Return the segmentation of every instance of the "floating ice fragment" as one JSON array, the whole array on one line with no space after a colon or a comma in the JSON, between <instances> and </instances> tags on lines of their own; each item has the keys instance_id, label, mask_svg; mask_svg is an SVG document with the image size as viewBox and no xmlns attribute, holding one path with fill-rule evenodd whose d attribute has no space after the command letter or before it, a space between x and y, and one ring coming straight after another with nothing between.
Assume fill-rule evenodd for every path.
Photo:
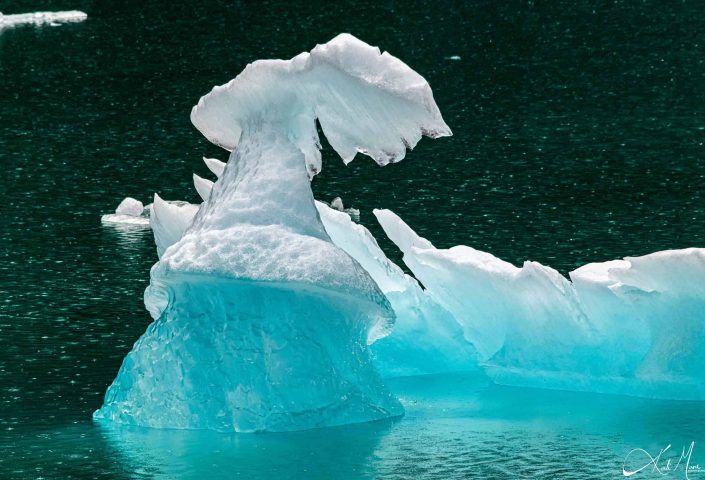
<instances>
[{"instance_id":1,"label":"floating ice fragment","mask_svg":"<svg viewBox=\"0 0 705 480\"><path fill-rule=\"evenodd\" d=\"M122 215L141 216L144 210L144 206L141 201L135 199L130 197L126 197L117 207L115 213L117 215Z\"/></svg>"},{"instance_id":2,"label":"floating ice fragment","mask_svg":"<svg viewBox=\"0 0 705 480\"><path fill-rule=\"evenodd\" d=\"M26 24L31 24L38 25L47 24L55 26L61 23L74 22L79 22L87 19L87 14L83 12L74 10L74 11L39 12L20 14L4 14L0 13L0 28L9 27Z\"/></svg>"},{"instance_id":3,"label":"floating ice fragment","mask_svg":"<svg viewBox=\"0 0 705 480\"><path fill-rule=\"evenodd\" d=\"M338 211L344 211L344 206L341 198L339 197L335 197L332 201L330 207Z\"/></svg>"},{"instance_id":4,"label":"floating ice fragment","mask_svg":"<svg viewBox=\"0 0 705 480\"><path fill-rule=\"evenodd\" d=\"M149 226L149 221L148 212L140 201L130 197L126 197L118 206L115 211L115 214L106 214L101 217L101 222L109 224L120 224L144 226Z\"/></svg>"}]
</instances>

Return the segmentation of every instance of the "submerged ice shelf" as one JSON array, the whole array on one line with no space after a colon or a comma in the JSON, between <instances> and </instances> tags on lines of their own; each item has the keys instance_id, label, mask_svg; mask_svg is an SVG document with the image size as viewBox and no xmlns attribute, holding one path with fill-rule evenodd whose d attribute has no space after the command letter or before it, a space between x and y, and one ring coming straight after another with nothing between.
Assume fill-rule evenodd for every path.
<instances>
[{"instance_id":1,"label":"submerged ice shelf","mask_svg":"<svg viewBox=\"0 0 705 480\"><path fill-rule=\"evenodd\" d=\"M206 201L194 210L177 209L155 197L151 219L161 259L151 270L151 282L145 293L145 305L155 320L129 353L94 418L151 427L204 428L227 431L283 431L368 421L403 414L402 406L384 386L373 364L368 345L390 333L395 316L390 302L365 268L330 239L311 195L310 180L322 167L315 121L346 163L361 151L381 165L400 160L425 135L435 137L450 135L424 79L396 58L347 35L342 35L288 61L270 60L251 63L238 77L203 97L191 113L192 122L208 139L232 152L226 167L207 162L221 178L215 183L194 177L197 189Z\"/></svg>"}]
</instances>

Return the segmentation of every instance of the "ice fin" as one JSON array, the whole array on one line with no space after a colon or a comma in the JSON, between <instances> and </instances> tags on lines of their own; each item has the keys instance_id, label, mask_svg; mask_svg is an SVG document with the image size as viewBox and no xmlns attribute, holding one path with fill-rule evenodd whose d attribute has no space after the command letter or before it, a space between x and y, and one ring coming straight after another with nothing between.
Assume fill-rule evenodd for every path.
<instances>
[{"instance_id":1,"label":"ice fin","mask_svg":"<svg viewBox=\"0 0 705 480\"><path fill-rule=\"evenodd\" d=\"M413 247L423 249L427 249L434 248L431 242L419 236L400 218L392 211L384 209L375 209L373 212L389 239L396 244L399 249L404 253L408 251Z\"/></svg>"},{"instance_id":2,"label":"ice fin","mask_svg":"<svg viewBox=\"0 0 705 480\"><path fill-rule=\"evenodd\" d=\"M201 198L204 202L208 201L210 195L214 184L214 182L203 178L193 173L193 180L195 188Z\"/></svg>"},{"instance_id":3,"label":"ice fin","mask_svg":"<svg viewBox=\"0 0 705 480\"><path fill-rule=\"evenodd\" d=\"M203 157L203 160L207 167L217 178L221 178L226 166L226 163L214 158L209 158Z\"/></svg>"},{"instance_id":4,"label":"ice fin","mask_svg":"<svg viewBox=\"0 0 705 480\"><path fill-rule=\"evenodd\" d=\"M352 256L371 276L389 300L397 316L392 333L372 331L367 340L374 343L371 348L378 368L383 376L400 376L477 370L477 354L473 346L464 338L462 328L446 310L421 289L416 280L406 274L384 254L374 238L364 226L354 223L348 214L334 209L321 202L315 203L326 230L335 244Z\"/></svg>"},{"instance_id":5,"label":"ice fin","mask_svg":"<svg viewBox=\"0 0 705 480\"><path fill-rule=\"evenodd\" d=\"M198 210L199 206L190 204L184 202L179 204L166 202L155 193L150 219L150 224L152 228L157 248L158 256L162 257L167 248L179 241L188 227L190 226Z\"/></svg>"}]
</instances>

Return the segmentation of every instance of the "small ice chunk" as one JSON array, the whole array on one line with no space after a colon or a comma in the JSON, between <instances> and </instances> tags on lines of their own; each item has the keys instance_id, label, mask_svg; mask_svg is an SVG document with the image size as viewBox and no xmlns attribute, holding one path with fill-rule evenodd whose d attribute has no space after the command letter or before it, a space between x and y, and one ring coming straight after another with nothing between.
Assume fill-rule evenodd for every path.
<instances>
[{"instance_id":1,"label":"small ice chunk","mask_svg":"<svg viewBox=\"0 0 705 480\"><path fill-rule=\"evenodd\" d=\"M341 197L336 197L332 200L331 204L331 208L332 208L339 211L344 211L344 206Z\"/></svg>"},{"instance_id":2,"label":"small ice chunk","mask_svg":"<svg viewBox=\"0 0 705 480\"><path fill-rule=\"evenodd\" d=\"M143 203L131 197L127 197L117 206L115 213L116 215L141 216L143 212L144 208Z\"/></svg>"},{"instance_id":3,"label":"small ice chunk","mask_svg":"<svg viewBox=\"0 0 705 480\"><path fill-rule=\"evenodd\" d=\"M12 14L4 15L0 12L0 29L4 27L10 27L18 25L29 24L37 25L48 24L52 26L56 26L60 23L73 22L79 22L87 19L87 14L80 11L75 10L71 11L43 12L38 12L19 14Z\"/></svg>"}]
</instances>

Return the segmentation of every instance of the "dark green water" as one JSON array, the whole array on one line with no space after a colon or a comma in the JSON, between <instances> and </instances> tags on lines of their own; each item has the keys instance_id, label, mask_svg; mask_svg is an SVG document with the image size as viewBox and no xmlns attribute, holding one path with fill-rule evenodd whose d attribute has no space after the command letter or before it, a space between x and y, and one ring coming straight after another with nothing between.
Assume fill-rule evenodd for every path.
<instances>
[{"instance_id":1,"label":"dark green water","mask_svg":"<svg viewBox=\"0 0 705 480\"><path fill-rule=\"evenodd\" d=\"M699 2L438 2L425 4L394 2L305 3L296 9L287 2L45 1L1 1L0 10L6 14L47 9L82 9L90 15L86 22L56 27L19 27L0 31L0 446L0 478L591 478L620 478L623 457L633 448L656 449L705 440L705 407L694 404L497 388L472 379L400 380L393 385L407 407L407 416L398 422L283 435L235 436L188 432L104 431L89 421L125 355L151 320L140 300L156 255L149 231L103 227L98 220L128 194L146 202L155 190L166 199L196 200L190 173L208 176L200 156L226 157L191 126L188 112L202 94L234 77L250 61L265 57L288 58L345 30L400 57L427 79L454 137L421 143L403 162L382 169L362 156L346 168L326 147L323 171L312 184L318 199L339 196L362 212L361 218L395 259L399 258L372 219L371 208L390 208L441 248L463 243L516 263L531 258L566 272L582 264L670 248L702 246L705 235L705 12Z\"/></svg>"}]
</instances>

